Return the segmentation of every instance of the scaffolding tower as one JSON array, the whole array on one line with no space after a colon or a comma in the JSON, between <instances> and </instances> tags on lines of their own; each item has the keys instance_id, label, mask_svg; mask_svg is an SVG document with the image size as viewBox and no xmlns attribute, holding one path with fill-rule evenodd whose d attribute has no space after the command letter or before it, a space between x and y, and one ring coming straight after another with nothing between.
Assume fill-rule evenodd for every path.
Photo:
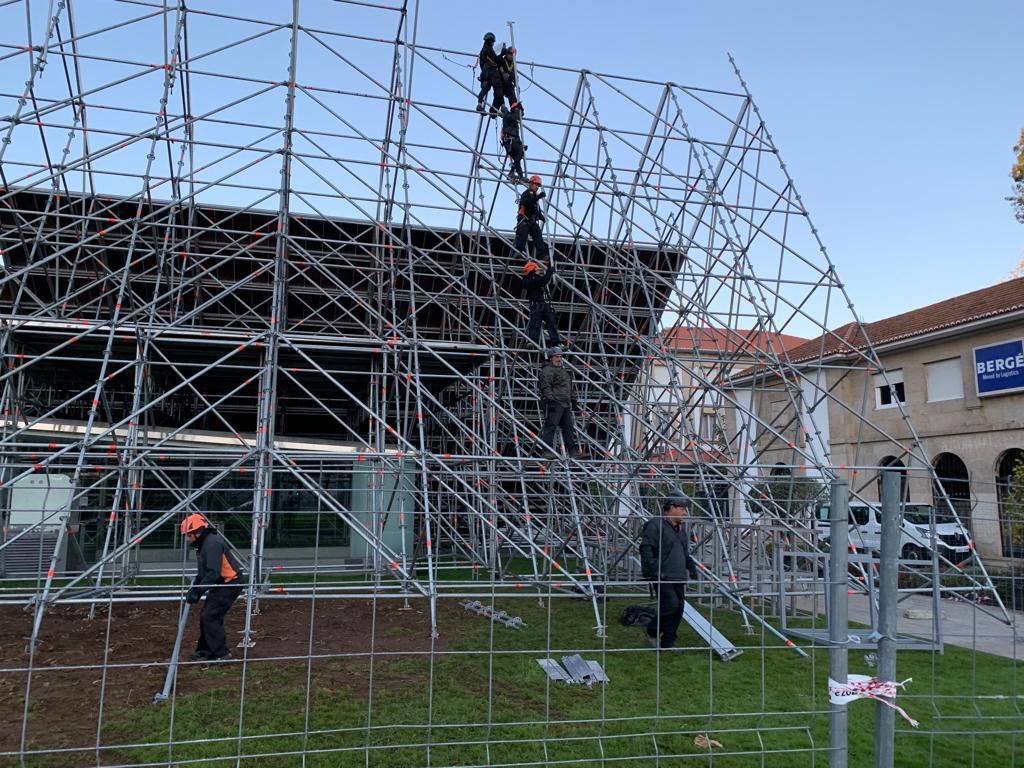
<instances>
[{"instance_id":1,"label":"scaffolding tower","mask_svg":"<svg viewBox=\"0 0 1024 768\"><path fill-rule=\"evenodd\" d=\"M929 483L935 472L919 441L889 436L839 383L883 370L738 68L732 90L702 88L540 64L521 40L518 68L529 172L541 175L546 190L544 234L557 269L553 307L571 346L565 358L579 396L577 427L586 458L540 459L537 375L544 354L529 340L519 275L526 256L513 247L518 188L509 182L495 122L475 112L476 55L418 39L419 3L350 2L275 5L262 20L213 2L10 4L1 7L0 208L1 491L6 515L0 557L8 557L2 598L33 607L32 649L54 604L180 598L180 587L138 576L184 574L181 559L154 566L139 555L148 541L180 546L175 526L190 511L236 524L247 569L245 641L262 600L316 595L426 600L437 632L437 598L558 591L590 600L597 634L606 628L605 595L639 582L636 534L667 488L681 485L697 499L696 546L724 583L740 593L773 569L772 551L822 552L811 518L814 498L779 498L765 491L769 478L783 476L802 489L842 477L867 501L883 468L856 451L836 459L828 440L828 410L858 422L863 440L885 441L911 475ZM280 566L267 552L269 538L283 517L311 514L317 533L347 539L348 557ZM1003 610L977 552L955 563L933 549L918 588L987 595ZM15 525L11 496L30 482L42 482L36 519ZM35 580L28 588L10 563L27 541ZM786 334L816 339L796 354L779 340ZM840 349L850 362L828 361Z\"/></svg>"}]
</instances>

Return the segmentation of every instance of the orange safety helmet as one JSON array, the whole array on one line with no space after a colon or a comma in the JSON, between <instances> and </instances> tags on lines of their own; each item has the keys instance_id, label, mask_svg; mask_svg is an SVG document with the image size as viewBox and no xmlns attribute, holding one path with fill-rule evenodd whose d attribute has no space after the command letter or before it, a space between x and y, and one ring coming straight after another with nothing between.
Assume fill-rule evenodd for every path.
<instances>
[{"instance_id":1,"label":"orange safety helmet","mask_svg":"<svg viewBox=\"0 0 1024 768\"><path fill-rule=\"evenodd\" d=\"M186 535L197 531L207 527L210 525L203 515L196 513L191 513L181 522L180 530L182 535Z\"/></svg>"},{"instance_id":2,"label":"orange safety helmet","mask_svg":"<svg viewBox=\"0 0 1024 768\"><path fill-rule=\"evenodd\" d=\"M526 263L523 268L523 275L525 276L537 271L541 268L539 264L535 261L531 260Z\"/></svg>"},{"instance_id":3,"label":"orange safety helmet","mask_svg":"<svg viewBox=\"0 0 1024 768\"><path fill-rule=\"evenodd\" d=\"M528 182L531 184L537 183L535 184L541 185L541 178L537 175L533 175L529 177Z\"/></svg>"}]
</instances>

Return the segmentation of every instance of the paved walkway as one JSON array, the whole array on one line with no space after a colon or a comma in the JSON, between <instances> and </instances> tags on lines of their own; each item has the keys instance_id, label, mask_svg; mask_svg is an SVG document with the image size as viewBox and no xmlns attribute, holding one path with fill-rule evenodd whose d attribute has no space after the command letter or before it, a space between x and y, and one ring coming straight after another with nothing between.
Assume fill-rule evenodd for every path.
<instances>
[{"instance_id":1,"label":"paved walkway","mask_svg":"<svg viewBox=\"0 0 1024 768\"><path fill-rule=\"evenodd\" d=\"M1015 625L1009 626L971 604L952 600L944 599L939 601L942 614L942 640L947 644L984 652L1017 660L1024 659L1024 612L1016 611L1008 612ZM898 622L898 633L933 640L933 619L910 619L906 617L907 611L922 611L930 617L933 605L931 597L924 595L910 595L899 603ZM849 621L865 624L870 624L868 598L863 595L850 595L849 600ZM998 609L993 606L986 606L986 610L997 613Z\"/></svg>"}]
</instances>

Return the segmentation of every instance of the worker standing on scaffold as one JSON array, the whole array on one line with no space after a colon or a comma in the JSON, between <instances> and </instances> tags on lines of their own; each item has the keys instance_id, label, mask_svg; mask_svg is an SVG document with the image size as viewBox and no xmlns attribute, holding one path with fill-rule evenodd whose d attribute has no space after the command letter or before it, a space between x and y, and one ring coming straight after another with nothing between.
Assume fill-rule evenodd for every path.
<instances>
[{"instance_id":1,"label":"worker standing on scaffold","mask_svg":"<svg viewBox=\"0 0 1024 768\"><path fill-rule=\"evenodd\" d=\"M221 535L202 515L193 513L187 516L181 524L181 532L197 551L197 574L185 600L190 604L195 604L205 595L206 599L200 618L200 634L195 652L190 656L190 661L216 661L231 660L231 655L226 645L224 622L227 613L242 591L243 569L228 543Z\"/></svg>"},{"instance_id":2,"label":"worker standing on scaffold","mask_svg":"<svg viewBox=\"0 0 1024 768\"><path fill-rule=\"evenodd\" d=\"M540 438L542 455L546 459L558 459L558 454L553 448L556 428L560 430L565 448L570 457L578 459L583 458L583 452L578 448L573 411L577 405L571 375L563 365L562 349L556 345L547 351L548 362L542 369L538 377L542 411L544 420Z\"/></svg>"},{"instance_id":3,"label":"worker standing on scaffold","mask_svg":"<svg viewBox=\"0 0 1024 768\"><path fill-rule=\"evenodd\" d=\"M516 90L516 73L515 60L516 48L512 47L505 47L504 44L499 55L499 63L498 68L501 78L504 98L508 101L510 107L515 105L518 101Z\"/></svg>"},{"instance_id":4,"label":"worker standing on scaffold","mask_svg":"<svg viewBox=\"0 0 1024 768\"><path fill-rule=\"evenodd\" d=\"M683 522L691 507L691 499L681 491L676 489L670 491L663 500L662 515L651 519L644 526L639 547L642 577L651 582L651 587L658 600L658 615L647 627L647 636L652 647L674 648L678 629L685 607L685 589L687 578L696 578L696 563L689 552L688 534Z\"/></svg>"},{"instance_id":5,"label":"worker standing on scaffold","mask_svg":"<svg viewBox=\"0 0 1024 768\"><path fill-rule=\"evenodd\" d=\"M481 84L476 111L483 113L485 100L489 90L493 89L493 99L489 114L493 120L499 113L499 109L503 104L504 88L499 66L499 57L494 48L496 38L493 33L487 32L483 39L484 43L479 54L479 64L481 71L479 78Z\"/></svg>"},{"instance_id":6,"label":"worker standing on scaffold","mask_svg":"<svg viewBox=\"0 0 1024 768\"><path fill-rule=\"evenodd\" d=\"M521 135L522 105L514 101L510 109L502 105L501 110L502 118L501 145L505 150L510 161L510 168L508 179L513 183L525 180L525 175L522 164L526 148L522 141Z\"/></svg>"},{"instance_id":7,"label":"worker standing on scaffold","mask_svg":"<svg viewBox=\"0 0 1024 768\"><path fill-rule=\"evenodd\" d=\"M530 258L527 249L527 238L532 239L535 258L541 261L545 259L548 250L541 231L540 224L545 220L539 204L546 194L540 190L541 180L539 176L533 174L528 181L528 187L520 196L516 229L515 249L525 257Z\"/></svg>"}]
</instances>

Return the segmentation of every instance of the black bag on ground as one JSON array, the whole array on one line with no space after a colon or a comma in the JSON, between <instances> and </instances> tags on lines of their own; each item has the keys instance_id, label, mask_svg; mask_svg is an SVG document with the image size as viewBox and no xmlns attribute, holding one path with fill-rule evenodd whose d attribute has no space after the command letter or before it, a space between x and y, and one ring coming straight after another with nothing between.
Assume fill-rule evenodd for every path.
<instances>
[{"instance_id":1,"label":"black bag on ground","mask_svg":"<svg viewBox=\"0 0 1024 768\"><path fill-rule=\"evenodd\" d=\"M620 624L624 626L645 626L651 623L656 617L656 612L652 607L641 605L631 605L624 609L619 619Z\"/></svg>"}]
</instances>

